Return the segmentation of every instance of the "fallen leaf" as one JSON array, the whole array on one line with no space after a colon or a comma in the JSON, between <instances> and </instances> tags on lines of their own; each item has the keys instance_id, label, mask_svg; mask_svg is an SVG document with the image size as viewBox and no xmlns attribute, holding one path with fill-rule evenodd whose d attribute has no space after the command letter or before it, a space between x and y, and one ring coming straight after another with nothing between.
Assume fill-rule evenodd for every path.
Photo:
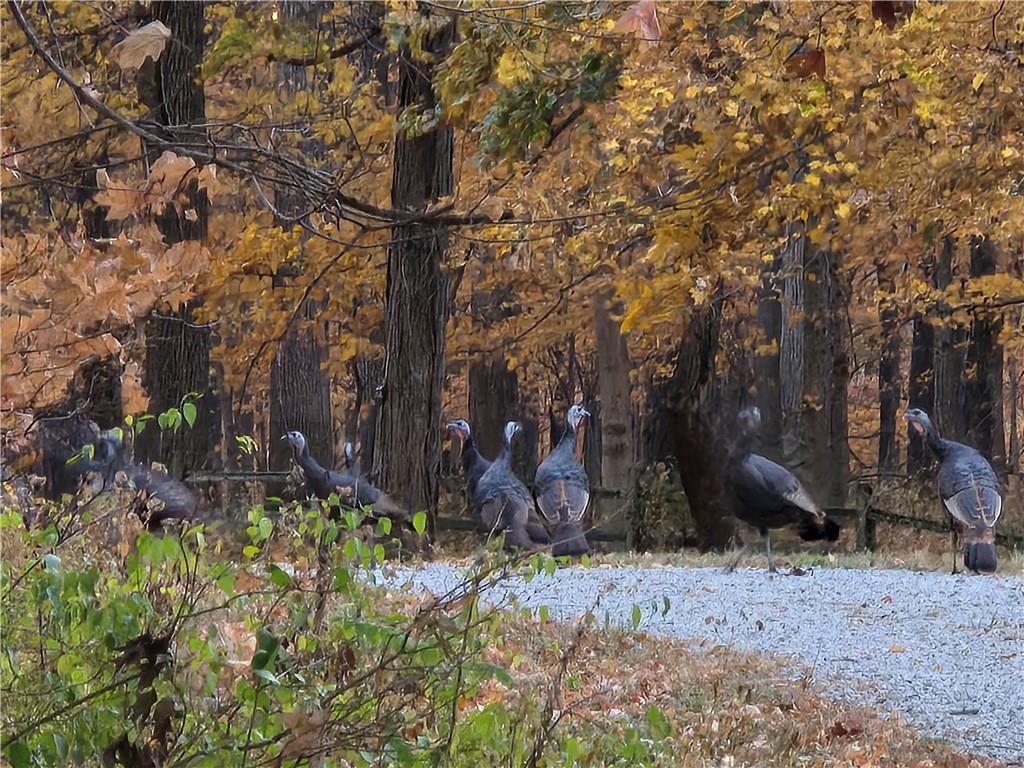
<instances>
[{"instance_id":1,"label":"fallen leaf","mask_svg":"<svg viewBox=\"0 0 1024 768\"><path fill-rule=\"evenodd\" d=\"M154 21L131 33L123 40L114 47L120 67L125 70L138 70L144 63L147 58L151 58L155 61L159 59L171 35L169 28L159 21Z\"/></svg>"},{"instance_id":2,"label":"fallen leaf","mask_svg":"<svg viewBox=\"0 0 1024 768\"><path fill-rule=\"evenodd\" d=\"M612 30L614 34L624 34L631 33L641 40L643 45L648 46L656 44L661 38L660 24L657 16L655 0L640 0L628 8L615 24Z\"/></svg>"},{"instance_id":3,"label":"fallen leaf","mask_svg":"<svg viewBox=\"0 0 1024 768\"><path fill-rule=\"evenodd\" d=\"M824 50L814 49L807 51L797 52L790 56L785 65L786 70L789 74L801 79L810 77L815 75L822 79L826 76L826 60Z\"/></svg>"},{"instance_id":4,"label":"fallen leaf","mask_svg":"<svg viewBox=\"0 0 1024 768\"><path fill-rule=\"evenodd\" d=\"M892 653L903 653L908 651L908 648L902 645L895 644L889 647L889 651Z\"/></svg>"}]
</instances>

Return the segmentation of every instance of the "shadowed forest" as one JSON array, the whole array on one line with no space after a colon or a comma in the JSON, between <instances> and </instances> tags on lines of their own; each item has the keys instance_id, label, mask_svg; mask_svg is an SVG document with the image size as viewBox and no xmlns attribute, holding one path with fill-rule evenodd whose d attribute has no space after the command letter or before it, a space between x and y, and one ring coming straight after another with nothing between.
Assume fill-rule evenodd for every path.
<instances>
[{"instance_id":1,"label":"shadowed forest","mask_svg":"<svg viewBox=\"0 0 1024 768\"><path fill-rule=\"evenodd\" d=\"M481 598L490 582L522 568L555 573L551 552L508 556L496 545L459 590L431 599L371 590L374 568L399 556L478 553L483 534L518 530L529 518L474 492L469 447L514 477L535 528L519 548L554 544L554 556L616 551L724 553L737 541L736 517L764 531L781 526L738 514L736 470L754 449L785 474L786 502L817 516L811 542L837 519L839 540L806 545L822 563L831 551L948 554L947 527L972 535L936 476L944 462L937 435L977 449L993 477L977 534L1017 571L1024 516L1024 8L1013 2L277 2L9 2L2 6L0 409L4 456L3 685L3 754L12 765L101 765L499 765L719 765L723 756L764 760L753 734L729 742L708 724L725 709L746 729L742 708L774 705L742 695L695 704L691 691L768 673L761 660L737 659L727 672L696 660L673 690L694 706L677 712L644 696L610 732L561 707L592 659L620 668L625 647L587 622L527 632ZM865 747L853 758L830 720L787 742L793 760L817 750L863 766L880 742L893 754L954 765L965 756L924 751L895 724L871 720L840 735ZM780 733L825 703L797 698L792 721L772 714ZM551 675L525 681L512 658L520 652ZM673 743L685 730L707 747L682 758ZM571 526L590 540L560 552L557 539ZM541 467L548 457L562 462L548 498ZM189 520L173 535L160 532L163 517ZM930 415L929 434L908 408Z\"/></svg>"}]
</instances>

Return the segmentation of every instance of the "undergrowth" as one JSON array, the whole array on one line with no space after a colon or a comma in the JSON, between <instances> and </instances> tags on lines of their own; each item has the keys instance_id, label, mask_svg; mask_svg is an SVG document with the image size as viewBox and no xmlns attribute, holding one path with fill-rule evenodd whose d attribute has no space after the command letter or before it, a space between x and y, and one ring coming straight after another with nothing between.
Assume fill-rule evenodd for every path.
<instances>
[{"instance_id":1,"label":"undergrowth","mask_svg":"<svg viewBox=\"0 0 1024 768\"><path fill-rule=\"evenodd\" d=\"M520 766L527 768L622 765L635 766L818 765L967 766L973 763L940 744L919 739L898 721L828 702L807 682L786 680L771 660L721 650L696 654L682 643L603 629L589 616L565 626L486 608L485 592L510 574L554 573L558 563L540 555L512 561L494 547L478 553L460 584L443 596L419 596L372 586L374 573L394 558L400 545L389 521L378 521L370 532L356 513L337 521L296 507L273 519L257 506L249 513L242 550L199 526L152 536L115 504L54 510L43 530L27 530L14 510L1 515L4 555L0 578L2 751L11 766L89 765L120 766Z\"/></svg>"}]
</instances>

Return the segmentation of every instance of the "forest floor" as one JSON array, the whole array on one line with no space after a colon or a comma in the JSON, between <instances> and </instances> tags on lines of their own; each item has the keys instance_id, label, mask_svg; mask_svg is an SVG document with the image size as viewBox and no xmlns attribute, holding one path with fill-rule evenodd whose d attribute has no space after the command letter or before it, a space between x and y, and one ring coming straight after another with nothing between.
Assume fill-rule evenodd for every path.
<instances>
[{"instance_id":1,"label":"forest floor","mask_svg":"<svg viewBox=\"0 0 1024 768\"><path fill-rule=\"evenodd\" d=\"M905 570L803 569L803 575L770 575L762 568L741 568L730 575L715 567L597 565L567 568L528 582L516 576L498 584L487 598L494 605L525 607L556 622L572 622L589 613L609 630L638 629L648 647L684 642L688 659L704 658L694 668L728 676L730 669L751 667L751 688L767 686L765 675L773 675L772 695L755 706L759 716L798 695L819 699L822 721L816 724L826 741L870 728L889 734L879 742L889 748L906 737L904 720L922 733L920 753L899 746L900 764L953 764L946 758L925 751L938 749L928 738L942 739L963 750L1014 765L1024 765L1024 582L1014 576L985 577ZM396 569L388 583L409 583L432 592L443 592L460 580L460 566L435 562L421 567ZM669 653L667 664L682 663L683 656Z\"/></svg>"}]
</instances>

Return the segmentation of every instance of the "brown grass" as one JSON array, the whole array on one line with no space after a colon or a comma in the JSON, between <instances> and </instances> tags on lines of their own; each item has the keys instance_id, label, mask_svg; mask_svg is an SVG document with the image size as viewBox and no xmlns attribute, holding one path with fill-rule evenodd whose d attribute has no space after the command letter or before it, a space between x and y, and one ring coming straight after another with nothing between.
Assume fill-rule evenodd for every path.
<instances>
[{"instance_id":1,"label":"brown grass","mask_svg":"<svg viewBox=\"0 0 1024 768\"><path fill-rule=\"evenodd\" d=\"M569 714L564 727L615 734L644 717L651 704L660 708L672 725L672 759L661 764L677 766L888 766L964 768L1001 765L996 761L957 753L948 744L922 737L895 716L887 718L872 709L841 704L827 698L827 692L805 679L791 680L780 662L767 657L739 653L723 647L700 651L680 640L589 627L583 628L567 671L579 681L576 688L562 691L559 707ZM574 641L578 627L509 619L504 634L506 646L492 650L489 661L506 666L515 677L519 695L542 696L559 662L559 651Z\"/></svg>"}]
</instances>

